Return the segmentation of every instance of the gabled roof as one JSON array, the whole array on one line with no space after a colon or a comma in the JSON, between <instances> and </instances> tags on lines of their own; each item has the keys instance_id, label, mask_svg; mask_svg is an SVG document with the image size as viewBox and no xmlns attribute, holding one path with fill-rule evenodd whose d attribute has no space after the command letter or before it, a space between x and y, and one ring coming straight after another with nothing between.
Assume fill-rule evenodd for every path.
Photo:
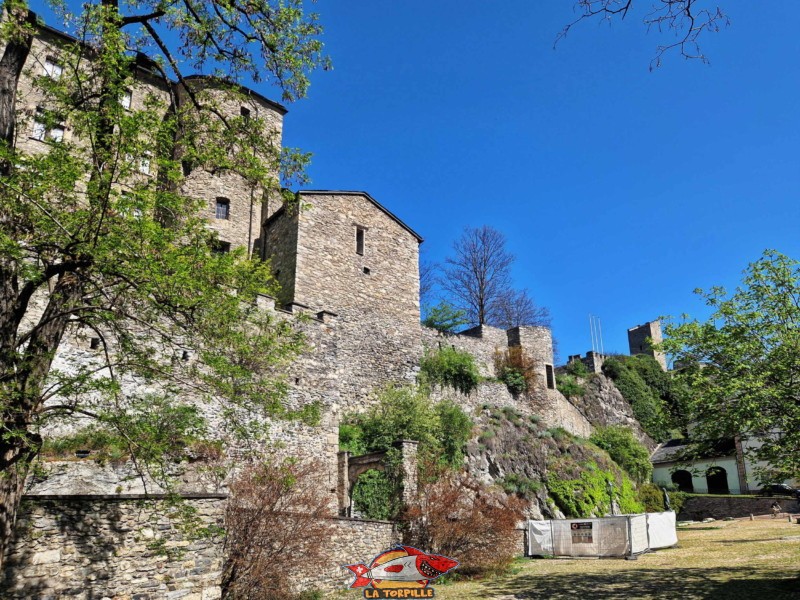
<instances>
[{"instance_id":1,"label":"gabled roof","mask_svg":"<svg viewBox=\"0 0 800 600\"><path fill-rule=\"evenodd\" d=\"M691 462L695 460L700 460L714 458L718 458L732 455L736 453L734 440L730 439L722 439L707 444L700 448L698 452L690 454L687 452L690 448L688 441L684 439L672 439L667 442L660 444L652 454L650 459L653 464L676 462Z\"/></svg>"},{"instance_id":2,"label":"gabled roof","mask_svg":"<svg viewBox=\"0 0 800 600\"><path fill-rule=\"evenodd\" d=\"M418 243L422 243L424 241L422 237L412 229L399 218L376 200L366 192L362 191L342 190L303 190L298 193L301 195L327 195L331 196L342 195L362 196L369 200L376 207L392 219L417 239Z\"/></svg>"}]
</instances>

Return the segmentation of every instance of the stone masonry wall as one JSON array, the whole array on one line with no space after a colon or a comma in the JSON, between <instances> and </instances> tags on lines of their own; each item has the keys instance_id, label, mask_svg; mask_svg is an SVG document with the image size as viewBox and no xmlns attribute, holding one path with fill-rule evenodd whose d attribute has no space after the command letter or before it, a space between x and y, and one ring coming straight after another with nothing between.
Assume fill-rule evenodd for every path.
<instances>
[{"instance_id":1,"label":"stone masonry wall","mask_svg":"<svg viewBox=\"0 0 800 600\"><path fill-rule=\"evenodd\" d=\"M652 349L651 343L647 341L649 339L656 344L663 341L660 321L656 320L628 329L629 350L631 355L642 354L646 354L654 357L663 370L667 370L666 357L663 352L657 352Z\"/></svg>"},{"instance_id":2,"label":"stone masonry wall","mask_svg":"<svg viewBox=\"0 0 800 600\"><path fill-rule=\"evenodd\" d=\"M727 517L742 518L751 515L772 515L771 504L777 500L781 507L783 512L795 514L800 513L800 503L795 499L783 498L728 496L689 496L685 501L678 516L678 520L701 520L706 518L723 519ZM782 518L786 518L785 514Z\"/></svg>"},{"instance_id":3,"label":"stone masonry wall","mask_svg":"<svg viewBox=\"0 0 800 600\"><path fill-rule=\"evenodd\" d=\"M15 542L9 554L1 590L3 599L68 598L72 599L129 598L137 600L175 599L194 600L212 600L221 597L222 539L188 540L161 511L166 508L160 501L144 503L136 500L73 497L46 499L26 498L17 525ZM223 499L199 499L190 501L203 523L221 525L224 508ZM183 552L181 559L170 560L156 549L155 542L163 541L163 549Z\"/></svg>"},{"instance_id":4,"label":"stone masonry wall","mask_svg":"<svg viewBox=\"0 0 800 600\"><path fill-rule=\"evenodd\" d=\"M9 600L58 598L80 600L111 598L130 600L214 600L221 597L221 577L224 561L222 538L187 539L165 515L166 506L160 501L112 497L62 496L41 498L26 497L20 513L16 535L0 585L0 597ZM330 534L326 540L329 559L325 565L302 565L302 557L298 557L298 590L321 589L331 591L346 588L353 576L340 565L366 562L399 541L399 534L393 523L338 518L329 520ZM223 524L225 498L187 499L205 526ZM164 554L163 550L175 553L172 557Z\"/></svg>"},{"instance_id":5,"label":"stone masonry wall","mask_svg":"<svg viewBox=\"0 0 800 600\"><path fill-rule=\"evenodd\" d=\"M295 282L297 263L298 225L298 216L295 210L287 213L286 209L282 209L265 222L263 238L264 242L264 258L270 261L272 272L281 287L279 295L279 302L283 305L293 301L295 293Z\"/></svg>"},{"instance_id":6,"label":"stone masonry wall","mask_svg":"<svg viewBox=\"0 0 800 600\"><path fill-rule=\"evenodd\" d=\"M419 239L382 209L369 197L361 193L329 192L302 193L301 200L305 208L299 213L297 256L294 302L310 307L312 311L327 310L337 314L338 342L338 362L334 367L338 372L342 402L357 409L379 388L390 383L414 381L420 353L418 248ZM363 255L356 251L356 232L359 227L364 231Z\"/></svg>"}]
</instances>

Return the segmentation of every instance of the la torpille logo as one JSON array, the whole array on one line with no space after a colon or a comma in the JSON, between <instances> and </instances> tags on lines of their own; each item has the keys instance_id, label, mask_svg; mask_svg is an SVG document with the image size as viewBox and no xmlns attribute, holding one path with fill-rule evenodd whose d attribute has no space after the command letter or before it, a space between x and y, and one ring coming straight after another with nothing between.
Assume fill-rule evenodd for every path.
<instances>
[{"instance_id":1,"label":"la torpille logo","mask_svg":"<svg viewBox=\"0 0 800 600\"><path fill-rule=\"evenodd\" d=\"M343 566L355 575L355 580L351 583L350 588L364 588L364 598L434 598L434 590L428 586L429 582L457 567L458 561L439 555L428 554L410 546L397 546L376 556L369 565L361 563Z\"/></svg>"}]
</instances>

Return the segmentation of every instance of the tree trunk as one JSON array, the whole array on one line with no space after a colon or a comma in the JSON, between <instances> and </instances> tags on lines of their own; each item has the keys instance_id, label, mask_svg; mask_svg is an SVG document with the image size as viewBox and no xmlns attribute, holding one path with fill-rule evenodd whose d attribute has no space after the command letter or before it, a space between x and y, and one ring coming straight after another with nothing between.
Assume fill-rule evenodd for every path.
<instances>
[{"instance_id":1,"label":"tree trunk","mask_svg":"<svg viewBox=\"0 0 800 600\"><path fill-rule=\"evenodd\" d=\"M16 96L19 78L31 48L32 36L20 32L7 41L0 63L0 143L4 143L9 147L13 147L16 121ZM33 20L33 13L24 10L24 15L17 11L9 11L7 18L15 22L19 29L28 21ZM0 177L9 175L11 164L6 161L0 161Z\"/></svg>"},{"instance_id":2,"label":"tree trunk","mask_svg":"<svg viewBox=\"0 0 800 600\"><path fill-rule=\"evenodd\" d=\"M11 544L18 510L23 494L25 481L31 462L35 456L39 446L38 438L21 439L13 438L9 441L0 441L0 573L2 573Z\"/></svg>"}]
</instances>

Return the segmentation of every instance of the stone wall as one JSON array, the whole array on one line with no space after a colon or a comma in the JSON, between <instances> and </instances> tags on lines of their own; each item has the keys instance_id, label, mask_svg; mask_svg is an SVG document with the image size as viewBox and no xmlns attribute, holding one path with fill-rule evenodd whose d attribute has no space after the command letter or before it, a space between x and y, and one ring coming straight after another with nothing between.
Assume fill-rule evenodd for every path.
<instances>
[{"instance_id":1,"label":"stone wall","mask_svg":"<svg viewBox=\"0 0 800 600\"><path fill-rule=\"evenodd\" d=\"M786 498L728 496L688 496L685 501L678 516L678 520L701 520L706 518L723 519L727 517L743 518L752 515L772 515L771 504L777 500L784 513L800 514L800 504L796 499Z\"/></svg>"},{"instance_id":2,"label":"stone wall","mask_svg":"<svg viewBox=\"0 0 800 600\"><path fill-rule=\"evenodd\" d=\"M338 315L338 362L328 367L337 369L340 396L345 404L356 409L371 397L375 389L397 382L413 382L420 354L418 245L421 240L365 193L333 192L305 192L300 196L304 208L298 216L297 262L293 301L314 311L327 310ZM358 229L364 232L363 253L359 254L356 244Z\"/></svg>"},{"instance_id":3,"label":"stone wall","mask_svg":"<svg viewBox=\"0 0 800 600\"><path fill-rule=\"evenodd\" d=\"M166 514L168 507L161 501L119 496L50 496L46 497L26 497L20 512L16 534L0 587L2 598L10 600L57 598L81 600L112 598L140 600L213 600L220 597L224 552L222 538L187 539ZM353 576L340 565L366 562L401 540L394 523L337 518L329 520L330 534L325 541L328 559L324 565L302 565L302 557L298 558L298 580L300 589L337 590L348 586ZM205 526L223 524L225 498L186 499Z\"/></svg>"},{"instance_id":4,"label":"stone wall","mask_svg":"<svg viewBox=\"0 0 800 600\"><path fill-rule=\"evenodd\" d=\"M59 598L82 599L105 598L212 600L221 596L222 539L187 540L163 511L167 508L162 501L143 501L126 498L68 496L64 497L26 498L19 516L15 542L8 556L2 588L5 599ZM224 500L219 498L189 500L204 524L222 525ZM179 559L169 560L159 549L183 553Z\"/></svg>"}]
</instances>

